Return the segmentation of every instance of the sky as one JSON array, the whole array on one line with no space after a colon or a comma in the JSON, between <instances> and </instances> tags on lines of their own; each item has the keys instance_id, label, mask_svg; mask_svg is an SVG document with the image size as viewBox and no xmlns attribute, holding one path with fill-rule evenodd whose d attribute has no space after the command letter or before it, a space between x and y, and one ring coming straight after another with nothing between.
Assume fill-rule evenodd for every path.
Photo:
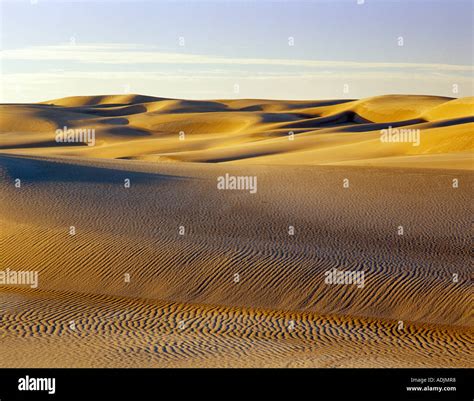
<instances>
[{"instance_id":1,"label":"sky","mask_svg":"<svg viewBox=\"0 0 474 401\"><path fill-rule=\"evenodd\" d=\"M134 93L163 97L195 99L252 98L283 99L313 99L360 98L385 94L420 94L459 97L474 95L473 65L474 0L168 0L0 0L0 102L36 102L69 96Z\"/></svg>"}]
</instances>

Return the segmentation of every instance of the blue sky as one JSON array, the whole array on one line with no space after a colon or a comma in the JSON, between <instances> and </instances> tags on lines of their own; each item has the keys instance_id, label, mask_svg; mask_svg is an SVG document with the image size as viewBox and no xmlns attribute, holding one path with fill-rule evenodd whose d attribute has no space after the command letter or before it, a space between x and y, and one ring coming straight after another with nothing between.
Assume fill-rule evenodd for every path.
<instances>
[{"instance_id":1,"label":"blue sky","mask_svg":"<svg viewBox=\"0 0 474 401\"><path fill-rule=\"evenodd\" d=\"M185 0L181 1L42 0L6 1L1 2L1 83L0 102L32 102L73 95L131 93L180 98L266 98L299 99L355 98L391 93L429 94L457 97L473 95L473 2L469 0L384 0L356 0L256 1L242 0L220 1Z\"/></svg>"}]
</instances>

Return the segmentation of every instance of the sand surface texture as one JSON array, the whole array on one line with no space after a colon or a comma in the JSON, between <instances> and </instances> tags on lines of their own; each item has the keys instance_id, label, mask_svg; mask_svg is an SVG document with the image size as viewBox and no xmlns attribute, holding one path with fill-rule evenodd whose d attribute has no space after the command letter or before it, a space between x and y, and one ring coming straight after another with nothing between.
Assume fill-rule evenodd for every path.
<instances>
[{"instance_id":1,"label":"sand surface texture","mask_svg":"<svg viewBox=\"0 0 474 401\"><path fill-rule=\"evenodd\" d=\"M0 271L38 271L38 286L0 284L0 367L241 367L473 367L472 270L470 257L473 179L474 98L455 99L423 96L385 96L360 100L306 101L240 100L188 101L131 95L65 98L36 104L0 104ZM56 129L95 129L95 145L55 142ZM256 190L218 190L218 179L226 175L257 178ZM381 143L381 131L391 128L419 131L419 146L407 142ZM363 285L325 283L326 272L334 270L364 273Z\"/></svg>"}]
</instances>

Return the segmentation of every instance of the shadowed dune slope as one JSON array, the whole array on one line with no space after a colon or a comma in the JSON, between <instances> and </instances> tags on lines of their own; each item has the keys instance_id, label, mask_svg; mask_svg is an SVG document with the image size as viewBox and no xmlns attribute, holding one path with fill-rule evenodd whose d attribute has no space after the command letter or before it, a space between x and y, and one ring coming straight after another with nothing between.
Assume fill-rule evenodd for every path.
<instances>
[{"instance_id":1,"label":"shadowed dune slope","mask_svg":"<svg viewBox=\"0 0 474 401\"><path fill-rule=\"evenodd\" d=\"M180 164L154 165L128 161L84 161L73 159L18 158L5 156L1 158L3 203L8 213L2 216L3 264L15 270L33 266L40 272L43 289L159 299L169 301L258 307L345 314L437 324L469 325L469 194L472 189L472 176L458 171L439 173L430 170L398 171L374 170L368 175L366 169L352 167L288 168ZM254 194L244 191L221 191L216 188L217 177L226 174L258 176L258 191ZM323 274L333 268L365 272L365 286L327 286ZM132 284L123 286L125 272L133 277ZM13 185L15 177L22 177L22 189ZM343 188L342 179L350 178L350 189ZM451 187L454 177L461 182L459 189ZM288 226L295 226L296 235L288 236ZM457 273L461 283L453 285L452 276ZM396 235L399 225L405 228L404 236ZM130 179L131 188L124 188L124 178ZM76 236L69 235L70 226L76 227ZM241 277L238 285L233 281L236 273ZM185 235L179 235L179 226L185 227Z\"/></svg>"}]
</instances>

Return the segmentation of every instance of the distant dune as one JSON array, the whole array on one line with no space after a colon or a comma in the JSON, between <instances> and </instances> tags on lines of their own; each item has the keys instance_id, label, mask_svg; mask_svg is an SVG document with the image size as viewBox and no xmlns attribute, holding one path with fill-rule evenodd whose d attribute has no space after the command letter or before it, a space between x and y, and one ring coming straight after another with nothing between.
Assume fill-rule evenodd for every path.
<instances>
[{"instance_id":1,"label":"distant dune","mask_svg":"<svg viewBox=\"0 0 474 401\"><path fill-rule=\"evenodd\" d=\"M234 164L313 165L350 165L403 167L473 169L471 153L474 146L474 97L457 99L429 96L390 95L358 100L307 101L233 100L196 101L168 99L137 95L113 95L64 98L35 104L0 105L0 150L11 153L30 153L34 154L176 162L222 162ZM96 146L80 146L76 143L56 143L55 130L65 127L95 129ZM382 143L381 131L388 128L419 130L419 144L404 142Z\"/></svg>"},{"instance_id":2,"label":"distant dune","mask_svg":"<svg viewBox=\"0 0 474 401\"><path fill-rule=\"evenodd\" d=\"M474 98L455 99L425 96L385 96L359 100L306 101L243 100L190 101L129 95L64 98L36 104L9 104L0 106L0 269L39 271L39 288L0 284L0 366L239 367L472 367L473 322L472 318L471 220L474 114ZM226 174L257 177L259 190L218 190L217 181ZM55 142L56 130L66 128L95 130L95 144ZM420 131L420 144L381 142L382 131L400 128ZM326 283L326 273L334 269L364 273L364 286Z\"/></svg>"}]
</instances>

